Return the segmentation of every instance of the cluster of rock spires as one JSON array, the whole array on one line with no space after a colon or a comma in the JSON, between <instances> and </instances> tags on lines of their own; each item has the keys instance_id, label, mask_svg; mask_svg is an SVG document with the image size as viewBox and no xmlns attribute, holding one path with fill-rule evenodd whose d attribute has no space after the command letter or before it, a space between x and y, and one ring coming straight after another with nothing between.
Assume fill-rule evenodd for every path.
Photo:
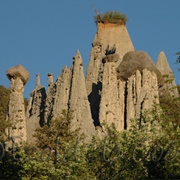
<instances>
[{"instance_id":1,"label":"cluster of rock spires","mask_svg":"<svg viewBox=\"0 0 180 180\"><path fill-rule=\"evenodd\" d=\"M97 32L93 41L89 64L87 68L86 78L85 79L82 59L79 50L73 58L73 63L71 68L64 67L60 75L54 83L53 73L48 73L48 88L47 93L44 87L40 83L40 75L36 74L36 87L31 93L26 113L25 113L23 92L25 85L29 78L29 73L20 65L10 68L7 72L7 76L11 82L10 90L11 90L9 109L9 118L15 123L13 127L9 132L11 137L19 136L21 140L32 142L35 129L49 123L53 119L57 120L61 116L62 110L73 111L72 129L80 128L80 132L85 134L87 142L94 134L101 135L103 132L103 123L109 124L114 123L118 131L122 131L131 127L130 119L140 116L141 111L151 108L153 103L159 103L159 95L167 91L174 96L178 96L174 76L165 56L164 52L160 52L156 66L146 52L135 50L125 25L106 23L97 23Z\"/></svg>"}]
</instances>

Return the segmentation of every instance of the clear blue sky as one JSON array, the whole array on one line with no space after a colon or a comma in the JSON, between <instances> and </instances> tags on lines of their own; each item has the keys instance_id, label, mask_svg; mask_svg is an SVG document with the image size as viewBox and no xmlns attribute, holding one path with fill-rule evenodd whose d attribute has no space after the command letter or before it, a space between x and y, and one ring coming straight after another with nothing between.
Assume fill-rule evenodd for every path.
<instances>
[{"instance_id":1,"label":"clear blue sky","mask_svg":"<svg viewBox=\"0 0 180 180\"><path fill-rule=\"evenodd\" d=\"M52 72L56 80L60 73L64 65L71 66L73 57L79 48L83 59L85 71L88 64L91 49L91 45L96 31L96 26L94 22L94 13L93 4L101 14L106 11L117 10L128 16L127 28L133 43L136 50L141 50L146 51L155 62L160 51L164 51L171 67L174 72L176 79L176 83L180 85L180 72L177 71L177 67L174 63L177 57L175 53L180 51L180 0L75 0L68 0L64 1L58 0L0 0L0 84L9 87L10 82L6 77L6 70L18 64L22 64L30 73L30 79L25 88L24 96L28 99L31 92L35 87L36 79L36 74L40 72L41 78L41 85L47 87L47 73Z\"/></svg>"}]
</instances>

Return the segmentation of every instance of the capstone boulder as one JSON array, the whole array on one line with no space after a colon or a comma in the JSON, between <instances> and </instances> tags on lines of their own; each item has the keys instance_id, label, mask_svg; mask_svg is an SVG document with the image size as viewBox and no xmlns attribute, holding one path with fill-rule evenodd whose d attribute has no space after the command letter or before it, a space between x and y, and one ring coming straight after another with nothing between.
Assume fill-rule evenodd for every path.
<instances>
[{"instance_id":1,"label":"capstone boulder","mask_svg":"<svg viewBox=\"0 0 180 180\"><path fill-rule=\"evenodd\" d=\"M12 78L15 79L18 77L22 80L23 84L25 85L29 79L30 76L28 71L21 65L16 65L18 66L14 66L10 68L6 71L6 75L10 81Z\"/></svg>"},{"instance_id":2,"label":"capstone boulder","mask_svg":"<svg viewBox=\"0 0 180 180\"><path fill-rule=\"evenodd\" d=\"M158 80L158 85L161 86L164 84L163 78L161 72L157 69L155 65L148 54L146 52L140 51L128 51L124 56L122 61L118 67L117 68L117 75L118 79L126 80L131 76L135 74L138 69L142 74L143 69L146 69L152 72L155 72L157 76Z\"/></svg>"}]
</instances>

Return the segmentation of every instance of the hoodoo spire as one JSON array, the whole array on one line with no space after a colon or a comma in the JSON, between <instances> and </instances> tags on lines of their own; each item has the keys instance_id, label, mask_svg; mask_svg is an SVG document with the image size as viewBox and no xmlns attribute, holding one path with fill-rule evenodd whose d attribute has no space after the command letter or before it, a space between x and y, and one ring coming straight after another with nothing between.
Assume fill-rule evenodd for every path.
<instances>
[{"instance_id":1,"label":"hoodoo spire","mask_svg":"<svg viewBox=\"0 0 180 180\"><path fill-rule=\"evenodd\" d=\"M162 74L164 78L166 83L164 85L161 89L164 91L167 91L172 95L176 97L176 96L180 96L179 95L178 91L176 87L177 87L172 69L171 69L166 57L165 53L162 50L159 54L158 58L157 59L156 66Z\"/></svg>"},{"instance_id":2,"label":"hoodoo spire","mask_svg":"<svg viewBox=\"0 0 180 180\"><path fill-rule=\"evenodd\" d=\"M88 98L90 103L92 116L97 126L99 123L99 110L101 98L102 85L103 79L104 65L102 61L105 57L111 54L115 54L119 57L116 60L115 65L115 69L117 68L122 60L123 56L128 52L130 51L134 51L134 47L128 32L126 28L126 24L127 18L126 16L118 12L107 12L103 15L99 14L95 18L97 26L97 31L95 35L94 40L92 44L92 48L90 56L90 60L87 68L86 81L86 86Z\"/></svg>"},{"instance_id":3,"label":"hoodoo spire","mask_svg":"<svg viewBox=\"0 0 180 180\"><path fill-rule=\"evenodd\" d=\"M134 51L134 47L128 32L126 28L126 23L125 23L127 19L124 20L124 14L123 17L122 21L121 18L119 21L115 19L115 20L110 19L110 20L105 19L105 21L103 20L103 16L100 16L100 21L99 18L95 18L97 19L96 24L97 22L97 32L96 32L94 40L92 44L92 48L91 52L89 66L88 64L86 79L87 93L90 94L92 89L92 85L93 83L97 83L102 77L102 58L103 58L107 55L107 51L109 53L114 53L118 54L120 58L119 59L116 63L117 67L119 65L123 57L126 53L130 51Z\"/></svg>"},{"instance_id":4,"label":"hoodoo spire","mask_svg":"<svg viewBox=\"0 0 180 180\"><path fill-rule=\"evenodd\" d=\"M120 58L122 59L125 54L129 51L133 51L134 49L134 47L128 32L126 27L127 26L122 24L106 23L105 24L100 22L98 23L97 24L97 32L94 39L94 42L100 42L102 45L102 49L105 51L108 47L113 48L114 45L116 49L116 53L119 54Z\"/></svg>"}]
</instances>

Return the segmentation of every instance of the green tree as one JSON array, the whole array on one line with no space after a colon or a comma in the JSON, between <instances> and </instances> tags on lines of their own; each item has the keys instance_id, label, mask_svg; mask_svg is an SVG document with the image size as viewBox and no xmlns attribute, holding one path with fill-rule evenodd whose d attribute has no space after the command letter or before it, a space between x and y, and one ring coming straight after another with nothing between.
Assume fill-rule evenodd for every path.
<instances>
[{"instance_id":1,"label":"green tree","mask_svg":"<svg viewBox=\"0 0 180 180\"><path fill-rule=\"evenodd\" d=\"M133 134L127 131L120 133L116 131L115 127L111 126L113 127L107 127L107 132L106 136L102 139L97 138L97 137L93 139L93 141L88 150L87 157L88 155L89 165L91 169L95 174L97 179L103 180L108 179L108 180L112 179L116 180L121 179L138 179L146 177L147 171L146 173L146 169L143 165L143 163L138 160L136 162L133 158L133 150L135 149L136 145L136 139L133 138Z\"/></svg>"},{"instance_id":2,"label":"green tree","mask_svg":"<svg viewBox=\"0 0 180 180\"><path fill-rule=\"evenodd\" d=\"M11 173L11 177L20 177L24 179L61 179L77 180L80 179L96 179L93 173L89 168L86 158L86 144L83 143L83 137L80 135L78 130L71 131L72 112L63 111L62 116L56 119L51 120L50 124L46 125L43 127L37 129L35 134L36 142L34 145L26 144L16 147L14 154L11 153L11 157L15 157L16 157L16 161L19 166L15 166L17 170L16 173L12 174ZM15 160L12 158L9 164L13 164ZM8 172L8 165L4 170L6 172ZM10 175L7 173L5 177L10 177Z\"/></svg>"},{"instance_id":3,"label":"green tree","mask_svg":"<svg viewBox=\"0 0 180 180\"><path fill-rule=\"evenodd\" d=\"M98 179L155 179L165 179L174 178L178 179L180 176L179 170L180 166L179 149L180 151L180 137L179 126L173 118L176 118L173 116L168 116L172 119L168 121L163 117L167 116L166 111L162 110L162 108L157 105L152 109L153 110L142 113L140 119L131 119L131 128L122 132L117 132L114 126L107 127L106 133L103 139L98 138L94 138L88 149L87 155L91 169L95 174Z\"/></svg>"},{"instance_id":4,"label":"green tree","mask_svg":"<svg viewBox=\"0 0 180 180\"><path fill-rule=\"evenodd\" d=\"M163 122L167 123L170 122L174 123L174 126L177 127L180 125L180 111L179 113L180 105L180 96L175 98L171 96L168 94L164 93L161 97L160 95L160 105L163 110Z\"/></svg>"}]
</instances>

